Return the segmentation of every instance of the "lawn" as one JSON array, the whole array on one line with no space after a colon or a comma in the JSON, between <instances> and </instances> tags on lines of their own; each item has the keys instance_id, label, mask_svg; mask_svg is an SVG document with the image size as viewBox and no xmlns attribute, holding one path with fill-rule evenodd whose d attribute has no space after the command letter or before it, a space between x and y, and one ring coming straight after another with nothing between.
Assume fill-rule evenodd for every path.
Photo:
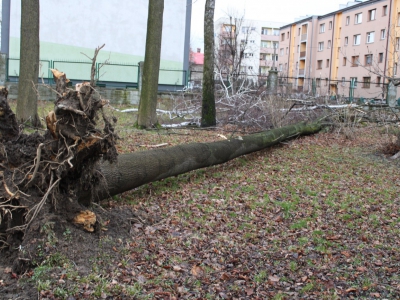
<instances>
[{"instance_id":1,"label":"lawn","mask_svg":"<svg viewBox=\"0 0 400 300\"><path fill-rule=\"evenodd\" d=\"M225 164L195 171L142 186L101 203L105 210L129 209L135 212L137 217L130 220L129 236L107 233L107 221L104 222L104 235L98 240L96 249L87 255L87 261L77 263L57 246L60 239L74 248L78 240L66 230L63 237L52 240L52 228L44 228L47 237L44 245L50 245L56 250L44 251L42 262L30 272L15 279L19 284L33 287L43 298L72 299L112 299L251 299L400 299L400 164L389 160L380 154L381 145L390 139L385 128L365 127L346 131L345 135L337 130L295 139L269 149L241 157ZM172 145L191 142L211 141L245 133L241 131L185 129L139 131L133 128L134 120L132 115L109 111L119 118L118 132L121 138L118 148L120 152L148 150L153 145L165 143ZM0 280L0 291L8 282Z\"/></svg>"}]
</instances>

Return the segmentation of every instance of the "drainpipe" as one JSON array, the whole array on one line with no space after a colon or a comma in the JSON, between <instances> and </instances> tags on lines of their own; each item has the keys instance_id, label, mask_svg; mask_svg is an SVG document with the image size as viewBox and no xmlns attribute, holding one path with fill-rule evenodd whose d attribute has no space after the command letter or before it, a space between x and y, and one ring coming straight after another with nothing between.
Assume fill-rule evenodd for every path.
<instances>
[{"instance_id":1,"label":"drainpipe","mask_svg":"<svg viewBox=\"0 0 400 300\"><path fill-rule=\"evenodd\" d=\"M391 25L391 13L393 0L391 0L390 3L388 23L388 31L386 37L387 41L385 55L384 71L384 75L383 79L387 78L386 77L386 72L387 58L389 42L389 37ZM384 84L383 82L382 84Z\"/></svg>"},{"instance_id":2,"label":"drainpipe","mask_svg":"<svg viewBox=\"0 0 400 300\"><path fill-rule=\"evenodd\" d=\"M291 30L292 26L290 26L289 29L290 29L289 32L289 47L288 58L287 69L288 67L287 72L288 72L290 64L290 61L291 47L292 32ZM289 77L289 73L287 73L287 77Z\"/></svg>"},{"instance_id":3,"label":"drainpipe","mask_svg":"<svg viewBox=\"0 0 400 300\"><path fill-rule=\"evenodd\" d=\"M313 32L314 26L313 26L314 21L314 17L312 17L311 22L312 26L311 37L310 54L309 58L310 56L310 62L312 57L312 53L313 45L312 46L313 39ZM310 79L311 66L311 62L310 64L308 73L308 78ZM307 60L306 61L307 63ZM310 87L310 84L309 85Z\"/></svg>"},{"instance_id":4,"label":"drainpipe","mask_svg":"<svg viewBox=\"0 0 400 300\"><path fill-rule=\"evenodd\" d=\"M333 19L332 30L331 48L330 64L329 73L329 82L328 93L330 96L331 88L331 76L333 60L333 50L334 34L335 26L336 14L335 14Z\"/></svg>"}]
</instances>

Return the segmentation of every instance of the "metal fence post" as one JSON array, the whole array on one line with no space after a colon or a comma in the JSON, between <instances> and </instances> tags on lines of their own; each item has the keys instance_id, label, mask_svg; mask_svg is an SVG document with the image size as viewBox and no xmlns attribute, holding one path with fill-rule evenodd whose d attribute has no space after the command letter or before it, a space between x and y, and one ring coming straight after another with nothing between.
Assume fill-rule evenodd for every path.
<instances>
[{"instance_id":1,"label":"metal fence post","mask_svg":"<svg viewBox=\"0 0 400 300\"><path fill-rule=\"evenodd\" d=\"M349 102L352 103L354 99L354 92L355 84L355 80L353 77L350 82L349 97Z\"/></svg>"}]
</instances>

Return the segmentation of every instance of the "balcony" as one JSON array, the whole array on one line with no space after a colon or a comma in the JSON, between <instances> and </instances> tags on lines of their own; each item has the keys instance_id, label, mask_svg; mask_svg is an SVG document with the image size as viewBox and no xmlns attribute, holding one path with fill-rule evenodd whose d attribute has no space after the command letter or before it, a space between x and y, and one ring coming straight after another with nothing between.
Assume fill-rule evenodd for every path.
<instances>
[{"instance_id":1,"label":"balcony","mask_svg":"<svg viewBox=\"0 0 400 300\"><path fill-rule=\"evenodd\" d=\"M301 41L307 41L307 33L303 34L301 34Z\"/></svg>"},{"instance_id":2,"label":"balcony","mask_svg":"<svg viewBox=\"0 0 400 300\"><path fill-rule=\"evenodd\" d=\"M260 66L272 66L273 62L271 59L269 60L260 60Z\"/></svg>"},{"instance_id":3,"label":"balcony","mask_svg":"<svg viewBox=\"0 0 400 300\"><path fill-rule=\"evenodd\" d=\"M306 57L306 51L301 51L300 54L299 58L301 59L305 59Z\"/></svg>"},{"instance_id":4,"label":"balcony","mask_svg":"<svg viewBox=\"0 0 400 300\"><path fill-rule=\"evenodd\" d=\"M298 74L298 76L303 76L304 78L305 73L305 69L303 68L304 69L299 69Z\"/></svg>"}]
</instances>

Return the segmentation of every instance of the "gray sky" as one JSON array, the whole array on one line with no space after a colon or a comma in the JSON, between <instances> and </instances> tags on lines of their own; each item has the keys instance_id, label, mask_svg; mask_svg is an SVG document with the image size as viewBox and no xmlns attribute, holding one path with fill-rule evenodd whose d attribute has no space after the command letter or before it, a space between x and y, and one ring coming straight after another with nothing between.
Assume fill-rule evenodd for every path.
<instances>
[{"instance_id":1,"label":"gray sky","mask_svg":"<svg viewBox=\"0 0 400 300\"><path fill-rule=\"evenodd\" d=\"M277 1L267 0L215 0L216 4L215 13L215 19L226 16L228 12L234 11L248 19L263 20L268 21L289 23L293 22L295 18L308 15L322 15L339 9L339 4L345 4L348 2L344 0L307 0L303 1L295 0L281 0ZM203 53L203 32L204 12L205 0L193 0L191 31L191 47L194 49L201 48Z\"/></svg>"}]
</instances>

